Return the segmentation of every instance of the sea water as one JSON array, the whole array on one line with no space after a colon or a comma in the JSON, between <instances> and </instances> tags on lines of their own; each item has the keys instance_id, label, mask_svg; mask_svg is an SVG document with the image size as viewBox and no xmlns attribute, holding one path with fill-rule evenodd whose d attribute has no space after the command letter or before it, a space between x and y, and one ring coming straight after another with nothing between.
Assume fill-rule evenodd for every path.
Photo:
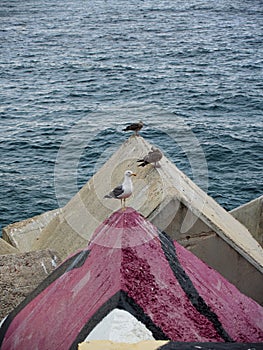
<instances>
[{"instance_id":1,"label":"sea water","mask_svg":"<svg viewBox=\"0 0 263 350\"><path fill-rule=\"evenodd\" d=\"M1 81L0 106L1 126L0 130L1 226L25 219L65 204L91 177L130 134L123 133L122 129L131 122L143 120L145 125L141 133L148 141L161 148L167 157L226 209L230 210L255 198L262 194L263 143L262 139L263 121L262 115L263 107L263 8L261 0L206 1L152 0L49 0L2 0L0 11L0 77ZM56 174L60 174L60 183L67 174L72 174L74 186L65 185L65 192L58 197ZM66 151L67 157L60 156Z\"/></svg>"}]
</instances>

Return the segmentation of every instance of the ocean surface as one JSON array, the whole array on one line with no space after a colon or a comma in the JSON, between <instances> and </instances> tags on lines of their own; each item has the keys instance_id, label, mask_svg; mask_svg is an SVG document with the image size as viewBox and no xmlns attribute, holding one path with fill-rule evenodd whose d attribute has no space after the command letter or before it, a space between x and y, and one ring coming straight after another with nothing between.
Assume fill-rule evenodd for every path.
<instances>
[{"instance_id":1,"label":"ocean surface","mask_svg":"<svg viewBox=\"0 0 263 350\"><path fill-rule=\"evenodd\" d=\"M1 127L0 132L0 181L1 227L22 220L63 205L75 194L130 135L123 132L123 127L134 121L144 120L145 126L140 135L161 148L168 158L226 209L230 210L261 195L263 188L262 172L263 158L263 0L202 1L156 0L48 0L1 0L0 17L0 79L1 83L0 102Z\"/></svg>"}]
</instances>

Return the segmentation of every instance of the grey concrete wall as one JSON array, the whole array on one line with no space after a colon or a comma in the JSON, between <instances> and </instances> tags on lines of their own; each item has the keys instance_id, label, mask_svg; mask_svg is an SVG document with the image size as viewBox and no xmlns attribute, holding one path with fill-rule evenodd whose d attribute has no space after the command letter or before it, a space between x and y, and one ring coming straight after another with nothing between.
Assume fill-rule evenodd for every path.
<instances>
[{"instance_id":1,"label":"grey concrete wall","mask_svg":"<svg viewBox=\"0 0 263 350\"><path fill-rule=\"evenodd\" d=\"M18 253L19 251L14 247L4 240L5 239L0 238L0 255L12 254L13 253Z\"/></svg>"},{"instance_id":2,"label":"grey concrete wall","mask_svg":"<svg viewBox=\"0 0 263 350\"><path fill-rule=\"evenodd\" d=\"M37 240L43 228L54 218L60 213L61 209L55 209L57 210L48 211L44 213L22 221L11 224L3 228L2 233L3 239L21 252L28 252L32 250L32 245L35 240Z\"/></svg>"},{"instance_id":3,"label":"grey concrete wall","mask_svg":"<svg viewBox=\"0 0 263 350\"><path fill-rule=\"evenodd\" d=\"M259 242L262 247L263 245L263 196L260 197L255 199L241 206L230 211L231 215L234 217L246 227L251 233L255 239Z\"/></svg>"}]
</instances>

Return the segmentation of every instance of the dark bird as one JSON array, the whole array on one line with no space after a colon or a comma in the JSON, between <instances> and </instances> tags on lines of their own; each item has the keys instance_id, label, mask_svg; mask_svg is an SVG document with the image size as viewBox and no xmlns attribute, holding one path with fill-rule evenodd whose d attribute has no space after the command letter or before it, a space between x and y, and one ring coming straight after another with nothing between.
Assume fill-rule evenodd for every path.
<instances>
[{"instance_id":1,"label":"dark bird","mask_svg":"<svg viewBox=\"0 0 263 350\"><path fill-rule=\"evenodd\" d=\"M140 159L136 162L142 163L137 166L139 166L143 167L151 163L155 164L154 165L154 167L160 167L160 164L158 163L161 159L163 155L161 151L158 148L152 147L150 152L145 156L141 159Z\"/></svg>"},{"instance_id":2,"label":"dark bird","mask_svg":"<svg viewBox=\"0 0 263 350\"><path fill-rule=\"evenodd\" d=\"M143 123L144 122L140 121L137 123L133 123L125 128L125 129L122 130L125 131L134 131L136 136L138 136L138 132L142 129L143 125Z\"/></svg>"},{"instance_id":3,"label":"dark bird","mask_svg":"<svg viewBox=\"0 0 263 350\"><path fill-rule=\"evenodd\" d=\"M114 188L109 194L104 196L104 198L109 198L120 199L121 201L121 206L122 204L124 209L125 207L125 202L126 198L130 197L133 191L133 186L131 178L132 176L136 176L137 175L130 170L126 170L124 174L124 180L122 184Z\"/></svg>"}]
</instances>

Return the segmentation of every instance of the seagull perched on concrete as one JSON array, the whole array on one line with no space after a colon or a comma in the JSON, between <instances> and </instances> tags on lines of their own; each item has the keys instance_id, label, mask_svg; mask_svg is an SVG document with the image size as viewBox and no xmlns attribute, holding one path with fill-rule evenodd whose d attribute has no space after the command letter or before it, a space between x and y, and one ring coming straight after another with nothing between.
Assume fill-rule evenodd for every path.
<instances>
[{"instance_id":1,"label":"seagull perched on concrete","mask_svg":"<svg viewBox=\"0 0 263 350\"><path fill-rule=\"evenodd\" d=\"M154 165L154 167L160 167L159 163L158 163L161 159L163 155L161 151L158 148L152 147L150 152L145 156L141 159L140 159L136 162L142 163L137 166L141 167L139 166L143 167L147 165L148 164L153 163Z\"/></svg>"},{"instance_id":2,"label":"seagull perched on concrete","mask_svg":"<svg viewBox=\"0 0 263 350\"><path fill-rule=\"evenodd\" d=\"M130 170L126 170L124 174L124 180L122 184L114 188L109 194L104 196L104 198L111 198L120 199L122 207L125 208L125 199L131 196L133 190L133 186L131 178L132 176L136 176L137 175Z\"/></svg>"},{"instance_id":3,"label":"seagull perched on concrete","mask_svg":"<svg viewBox=\"0 0 263 350\"><path fill-rule=\"evenodd\" d=\"M139 123L134 123L128 126L124 129L122 130L125 131L134 131L136 136L140 135L137 133L142 129L143 125L143 122L141 121L137 122Z\"/></svg>"}]
</instances>

